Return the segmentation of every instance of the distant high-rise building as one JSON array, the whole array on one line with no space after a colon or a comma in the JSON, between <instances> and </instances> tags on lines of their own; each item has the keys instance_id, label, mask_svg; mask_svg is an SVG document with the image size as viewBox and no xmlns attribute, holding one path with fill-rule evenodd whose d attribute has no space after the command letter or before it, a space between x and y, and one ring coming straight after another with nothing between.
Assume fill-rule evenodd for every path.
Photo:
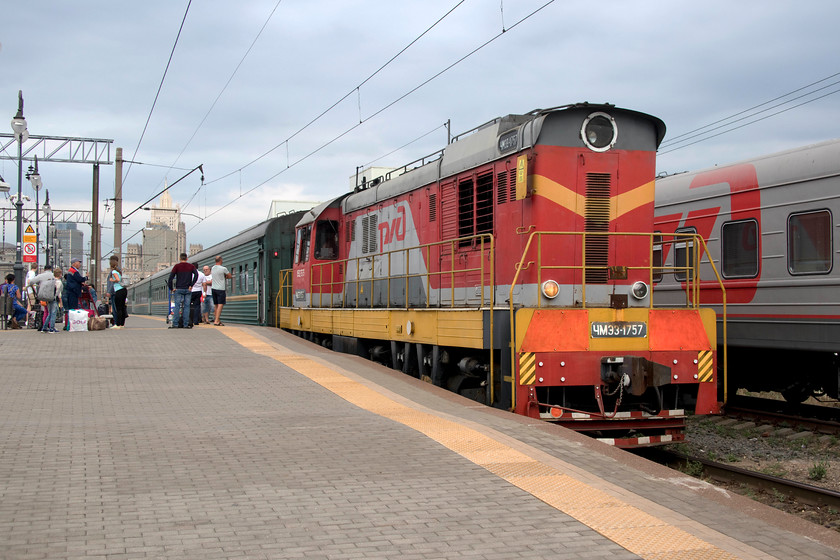
<instances>
[{"instance_id":1,"label":"distant high-rise building","mask_svg":"<svg viewBox=\"0 0 840 560\"><path fill-rule=\"evenodd\" d=\"M190 244L189 247L189 251L187 255L192 256L203 250L203 245L201 244Z\"/></svg>"},{"instance_id":2,"label":"distant high-rise building","mask_svg":"<svg viewBox=\"0 0 840 560\"><path fill-rule=\"evenodd\" d=\"M83 232L77 229L76 223L68 222L55 222L56 234L56 241L53 258L55 264L65 271L74 259L78 259L83 260L84 254L84 236Z\"/></svg>"},{"instance_id":3,"label":"distant high-rise building","mask_svg":"<svg viewBox=\"0 0 840 560\"><path fill-rule=\"evenodd\" d=\"M170 229L164 225L149 222L143 232L143 239L141 259L143 271L156 271L178 262L178 256L181 251L178 238L178 232Z\"/></svg>"},{"instance_id":4,"label":"distant high-rise building","mask_svg":"<svg viewBox=\"0 0 840 560\"><path fill-rule=\"evenodd\" d=\"M171 196L167 190L162 193L158 206L151 206L151 218L144 230L142 247L138 258L143 276L163 269L178 262L180 253L187 252L186 233L186 226L181 220L181 211L179 205L173 205Z\"/></svg>"}]
</instances>

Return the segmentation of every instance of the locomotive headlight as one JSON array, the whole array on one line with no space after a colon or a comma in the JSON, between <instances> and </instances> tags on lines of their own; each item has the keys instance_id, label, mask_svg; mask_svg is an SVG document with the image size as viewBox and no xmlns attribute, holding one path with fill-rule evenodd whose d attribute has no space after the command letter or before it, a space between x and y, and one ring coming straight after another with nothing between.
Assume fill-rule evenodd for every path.
<instances>
[{"instance_id":1,"label":"locomotive headlight","mask_svg":"<svg viewBox=\"0 0 840 560\"><path fill-rule=\"evenodd\" d=\"M546 280L542 285L542 292L545 297L549 299L555 298L559 293L559 286L557 282L553 280Z\"/></svg>"},{"instance_id":2,"label":"locomotive headlight","mask_svg":"<svg viewBox=\"0 0 840 560\"><path fill-rule=\"evenodd\" d=\"M581 131L581 136L587 147L596 152L603 152L609 150L615 145L618 133L617 126L614 118L607 113L597 112L589 115L584 122Z\"/></svg>"},{"instance_id":3,"label":"locomotive headlight","mask_svg":"<svg viewBox=\"0 0 840 560\"><path fill-rule=\"evenodd\" d=\"M646 283L641 281L636 281L631 288L631 292L634 298L641 300L648 296L649 291L649 287Z\"/></svg>"}]
</instances>

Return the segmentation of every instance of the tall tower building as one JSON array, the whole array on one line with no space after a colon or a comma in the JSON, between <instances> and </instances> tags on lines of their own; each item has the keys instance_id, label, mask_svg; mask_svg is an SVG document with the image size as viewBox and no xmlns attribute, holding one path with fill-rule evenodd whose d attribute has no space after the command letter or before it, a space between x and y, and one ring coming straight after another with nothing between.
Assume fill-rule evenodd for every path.
<instances>
[{"instance_id":1,"label":"tall tower building","mask_svg":"<svg viewBox=\"0 0 840 560\"><path fill-rule=\"evenodd\" d=\"M65 271L74 259L79 259L83 260L84 252L84 236L83 232L77 229L76 223L68 222L56 222L56 242L54 258L55 264Z\"/></svg>"}]
</instances>

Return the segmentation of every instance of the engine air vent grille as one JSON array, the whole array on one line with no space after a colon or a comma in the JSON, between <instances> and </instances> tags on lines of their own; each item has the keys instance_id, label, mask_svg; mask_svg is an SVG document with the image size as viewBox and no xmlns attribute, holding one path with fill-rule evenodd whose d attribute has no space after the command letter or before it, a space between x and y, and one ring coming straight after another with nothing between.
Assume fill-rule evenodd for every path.
<instances>
[{"instance_id":1,"label":"engine air vent grille","mask_svg":"<svg viewBox=\"0 0 840 560\"><path fill-rule=\"evenodd\" d=\"M610 213L611 175L604 173L588 173L586 179L585 231L589 233L608 232L610 223ZM609 236L593 235L587 237L585 242L587 271L585 280L587 283L606 284L608 279L609 249ZM589 267L599 267L590 269Z\"/></svg>"}]
</instances>

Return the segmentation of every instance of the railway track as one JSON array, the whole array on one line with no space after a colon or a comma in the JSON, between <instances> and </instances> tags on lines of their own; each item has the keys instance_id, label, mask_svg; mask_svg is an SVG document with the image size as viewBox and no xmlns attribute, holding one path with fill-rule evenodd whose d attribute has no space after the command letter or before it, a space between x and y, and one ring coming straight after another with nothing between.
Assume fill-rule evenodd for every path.
<instances>
[{"instance_id":1,"label":"railway track","mask_svg":"<svg viewBox=\"0 0 840 560\"><path fill-rule=\"evenodd\" d=\"M638 451L639 455L656 462L684 472L688 472L717 481L744 485L757 491L764 491L787 497L800 503L821 507L828 507L840 511L840 492L822 488L761 473L751 471L697 457L690 457L680 453L660 448L650 448Z\"/></svg>"},{"instance_id":2,"label":"railway track","mask_svg":"<svg viewBox=\"0 0 840 560\"><path fill-rule=\"evenodd\" d=\"M726 416L777 426L783 425L788 427L836 436L840 436L840 408L809 405L803 405L793 406L785 402L759 398L738 396L731 399L725 408Z\"/></svg>"}]
</instances>

